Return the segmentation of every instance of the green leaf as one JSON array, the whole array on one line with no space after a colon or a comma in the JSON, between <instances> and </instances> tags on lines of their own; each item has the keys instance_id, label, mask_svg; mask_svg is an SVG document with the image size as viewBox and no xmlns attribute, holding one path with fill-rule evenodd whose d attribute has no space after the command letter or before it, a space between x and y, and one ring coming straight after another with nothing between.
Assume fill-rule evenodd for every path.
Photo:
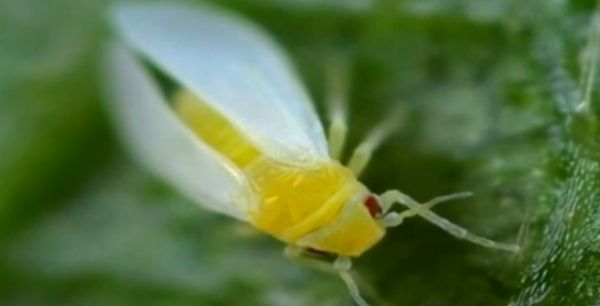
<instances>
[{"instance_id":1,"label":"green leaf","mask_svg":"<svg viewBox=\"0 0 600 306\"><path fill-rule=\"evenodd\" d=\"M587 306L600 305L599 104L600 93L592 92L590 109L578 109L585 96L587 69L593 65L586 50L595 4L587 1L439 0L369 1L229 0L214 2L260 24L279 41L292 58L319 109L323 109L325 69L332 58L343 56L351 61L350 148L394 106L401 112L398 131L376 154L362 181L376 192L398 188L421 201L443 194L467 190L476 192L471 199L441 205L436 212L475 233L498 241L519 243L524 251L516 255L482 248L457 239L416 217L389 232L384 241L353 263L366 298L375 305L548 305ZM283 245L241 223L201 209L133 164L114 139L102 107L103 93L98 84L98 56L111 33L105 16L110 0L0 0L0 305L351 305L345 286L336 276L315 272L288 262L281 253Z\"/></svg>"}]
</instances>

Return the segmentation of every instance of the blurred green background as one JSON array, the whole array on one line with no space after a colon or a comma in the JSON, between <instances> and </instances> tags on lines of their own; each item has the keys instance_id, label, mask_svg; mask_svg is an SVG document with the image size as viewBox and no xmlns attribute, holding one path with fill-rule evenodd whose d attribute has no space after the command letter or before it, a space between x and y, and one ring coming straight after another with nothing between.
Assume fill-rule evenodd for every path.
<instances>
[{"instance_id":1,"label":"blurred green background","mask_svg":"<svg viewBox=\"0 0 600 306\"><path fill-rule=\"evenodd\" d=\"M397 187L420 200L447 193L471 189L477 194L469 200L446 204L436 209L442 215L476 233L499 241L520 243L524 249L519 255L484 249L456 239L418 218L390 232L384 241L355 262L356 271L363 277L365 297L375 305L490 305L600 305L600 159L598 93L592 95L591 110L577 113L576 106L584 99L580 80L590 66L587 44L595 1L541 0L410 0L398 1L336 0L228 0L215 2L257 22L266 29L287 49L321 111L323 106L325 66L334 57L343 55L351 60L351 147L391 108L399 105L403 118L397 133L380 149L362 180L376 192ZM293 264L283 258L281 244L233 220L203 210L136 166L121 150L104 115L98 81L98 55L111 32L105 18L109 0L0 0L0 305L353 305L341 280Z\"/></svg>"}]
</instances>

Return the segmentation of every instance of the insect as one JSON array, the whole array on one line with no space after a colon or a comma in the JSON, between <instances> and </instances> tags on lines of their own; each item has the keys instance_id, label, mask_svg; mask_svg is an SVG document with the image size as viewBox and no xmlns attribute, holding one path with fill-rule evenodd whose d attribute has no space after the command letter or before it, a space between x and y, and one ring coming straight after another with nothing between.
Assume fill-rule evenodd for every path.
<instances>
[{"instance_id":1,"label":"insect","mask_svg":"<svg viewBox=\"0 0 600 306\"><path fill-rule=\"evenodd\" d=\"M112 22L121 39L111 42L106 55L105 72L109 95L109 110L127 147L148 169L203 206L246 222L286 243L286 255L292 258L305 258L306 253L325 253L337 256L332 266L345 282L357 305L368 305L361 296L350 274L351 258L359 256L372 247L385 235L387 228L398 226L407 217L418 215L456 236L487 247L517 252L519 248L514 245L499 243L474 235L429 210L438 203L469 195L464 193L438 197L422 205L396 189L377 196L357 179L375 149L391 130L389 120L377 127L356 149L347 166L339 161L347 130L343 104L338 97L331 107L331 126L327 138L306 91L299 82L288 60L273 41L254 24L218 9L177 4L156 3L152 4L124 4L116 6L112 12ZM161 90L156 81L143 63L148 63L174 81L181 89L170 96ZM407 206L407 210L400 213L390 210L396 204Z\"/></svg>"}]
</instances>

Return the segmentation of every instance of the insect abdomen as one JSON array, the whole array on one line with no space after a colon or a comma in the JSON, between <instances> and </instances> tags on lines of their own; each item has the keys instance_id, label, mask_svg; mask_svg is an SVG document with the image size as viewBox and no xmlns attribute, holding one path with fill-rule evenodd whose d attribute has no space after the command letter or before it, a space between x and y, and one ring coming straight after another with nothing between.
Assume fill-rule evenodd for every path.
<instances>
[{"instance_id":1,"label":"insect abdomen","mask_svg":"<svg viewBox=\"0 0 600 306\"><path fill-rule=\"evenodd\" d=\"M224 117L201 100L197 98L189 91L179 91L174 98L174 109L184 122L206 143L232 161L238 167L243 168L258 158L262 154L253 146L238 132L233 127Z\"/></svg>"}]
</instances>

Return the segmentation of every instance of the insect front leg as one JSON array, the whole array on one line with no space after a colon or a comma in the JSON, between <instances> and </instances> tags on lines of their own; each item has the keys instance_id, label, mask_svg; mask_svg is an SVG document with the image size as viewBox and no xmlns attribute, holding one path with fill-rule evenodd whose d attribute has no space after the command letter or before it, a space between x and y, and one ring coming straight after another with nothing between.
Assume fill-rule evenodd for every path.
<instances>
[{"instance_id":1,"label":"insect front leg","mask_svg":"<svg viewBox=\"0 0 600 306\"><path fill-rule=\"evenodd\" d=\"M368 165L374 152L394 131L400 121L400 113L398 108L396 108L383 120L370 131L362 142L357 147L354 151L348 163L348 168L358 177Z\"/></svg>"},{"instance_id":2,"label":"insect front leg","mask_svg":"<svg viewBox=\"0 0 600 306\"><path fill-rule=\"evenodd\" d=\"M284 253L287 258L294 262L325 273L334 274L338 274L345 283L351 296L358 306L370 306L362 297L358 287L351 274L352 263L349 257L338 256L333 265L320 259L308 257L304 248L292 245L288 245L284 250Z\"/></svg>"},{"instance_id":3,"label":"insect front leg","mask_svg":"<svg viewBox=\"0 0 600 306\"><path fill-rule=\"evenodd\" d=\"M339 275L346 284L350 294L353 299L357 305L362 306L369 306L369 304L364 300L360 294L359 288L354 280L351 275L350 272L352 265L350 258L342 256L339 256L335 261L333 267L337 271Z\"/></svg>"},{"instance_id":4,"label":"insect front leg","mask_svg":"<svg viewBox=\"0 0 600 306\"><path fill-rule=\"evenodd\" d=\"M347 115L350 70L347 60L340 58L336 58L331 61L327 70L327 95L326 99L328 108L329 123L328 134L328 148L330 156L334 159L339 161L341 159L348 132ZM373 153L389 135L393 132L399 121L399 113L397 109L394 109L387 118L377 125L359 145L354 151L348 163L348 167L358 177L368 164Z\"/></svg>"},{"instance_id":5,"label":"insect front leg","mask_svg":"<svg viewBox=\"0 0 600 306\"><path fill-rule=\"evenodd\" d=\"M346 141L348 128L347 123L348 83L349 85L349 70L348 63L342 59L333 59L327 68L327 85L326 100L328 108L329 123L328 132L328 147L330 156L336 160L340 160L344 147Z\"/></svg>"},{"instance_id":6,"label":"insect front leg","mask_svg":"<svg viewBox=\"0 0 600 306\"><path fill-rule=\"evenodd\" d=\"M387 212L393 204L398 203L408 208L408 211L398 214L398 217L387 217L390 213L383 218L384 221L387 218L392 220L385 221L393 225L392 221L400 219L400 223L404 217L419 215L434 224L451 234L457 237L488 248L497 249L513 252L519 252L520 248L519 245L499 243L474 234L463 228L432 212L430 208L440 203L455 199L463 198L470 195L470 193L459 193L435 198L424 204L420 204L409 196L397 190L392 190L386 192L381 195L382 210Z\"/></svg>"}]
</instances>

